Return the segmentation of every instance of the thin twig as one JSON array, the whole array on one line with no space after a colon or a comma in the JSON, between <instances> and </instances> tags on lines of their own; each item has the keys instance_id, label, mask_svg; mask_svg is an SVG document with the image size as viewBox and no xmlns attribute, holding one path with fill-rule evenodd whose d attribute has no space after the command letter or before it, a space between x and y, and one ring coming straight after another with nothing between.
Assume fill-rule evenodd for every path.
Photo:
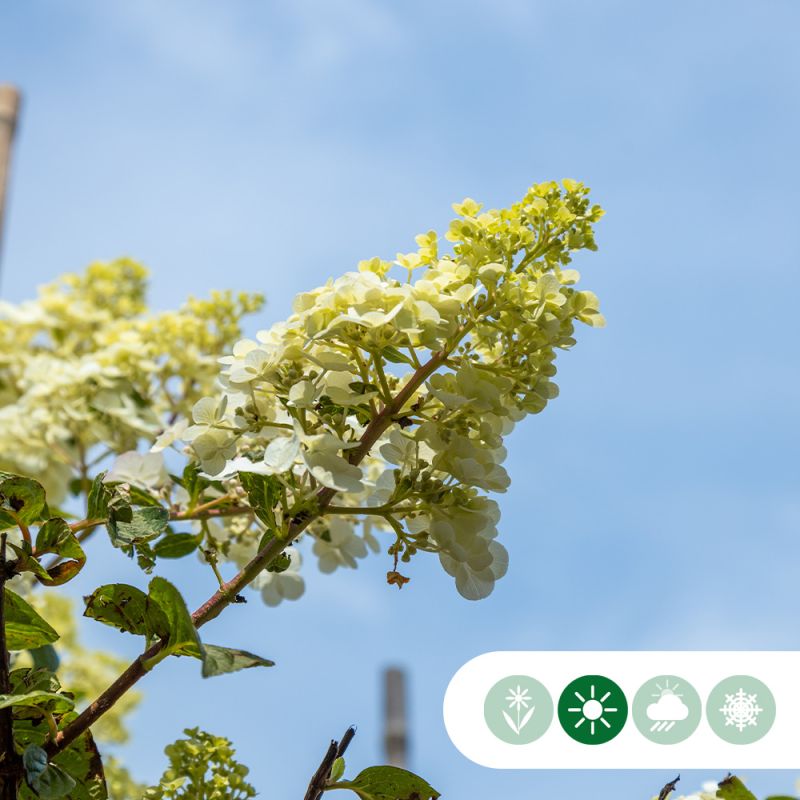
<instances>
[{"instance_id":1,"label":"thin twig","mask_svg":"<svg viewBox=\"0 0 800 800\"><path fill-rule=\"evenodd\" d=\"M336 759L342 757L356 733L355 726L350 726L339 742L332 740L322 761L312 777L303 800L317 800L321 798L331 774L331 770Z\"/></svg>"},{"instance_id":2,"label":"thin twig","mask_svg":"<svg viewBox=\"0 0 800 800\"><path fill-rule=\"evenodd\" d=\"M192 510L170 512L170 521L186 521L197 520L254 514L253 509L249 506L235 505L224 508L210 508L206 503L204 507L198 507ZM82 543L99 527L109 522L106 518L83 520L70 525L71 531L75 534L78 541ZM50 570L64 560L62 556L55 556L44 568Z\"/></svg>"},{"instance_id":3,"label":"thin twig","mask_svg":"<svg viewBox=\"0 0 800 800\"><path fill-rule=\"evenodd\" d=\"M665 785L658 796L658 800L666 800L670 793L676 789L677 785L680 780L680 774L674 780Z\"/></svg>"}]
</instances>

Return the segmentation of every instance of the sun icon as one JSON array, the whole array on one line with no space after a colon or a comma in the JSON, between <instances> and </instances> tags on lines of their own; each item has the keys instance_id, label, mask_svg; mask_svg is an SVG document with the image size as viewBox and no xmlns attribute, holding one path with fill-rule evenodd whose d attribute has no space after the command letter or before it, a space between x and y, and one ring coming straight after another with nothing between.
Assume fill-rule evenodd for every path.
<instances>
[{"instance_id":1,"label":"sun icon","mask_svg":"<svg viewBox=\"0 0 800 800\"><path fill-rule=\"evenodd\" d=\"M676 681L672 687L670 687L669 679L666 679L663 687L658 683L656 683L656 689L659 690L651 695L651 696L658 699L670 695L674 695L678 697L684 696L676 691L680 687L680 683Z\"/></svg>"},{"instance_id":2,"label":"sun icon","mask_svg":"<svg viewBox=\"0 0 800 800\"><path fill-rule=\"evenodd\" d=\"M624 725L627 717L627 702L621 689L612 681L602 676L584 676L577 679L567 686L561 696L559 704L559 718L564 729L572 738L586 744L599 744L609 741L617 735Z\"/></svg>"},{"instance_id":3,"label":"sun icon","mask_svg":"<svg viewBox=\"0 0 800 800\"><path fill-rule=\"evenodd\" d=\"M611 691L607 691L597 700L596 695L596 685L591 683L588 700L579 691L574 691L575 697L581 702L581 706L568 708L567 712L580 714L579 718L575 724L575 728L579 728L588 721L590 726L590 735L594 736L596 732L596 724L600 723L609 729L613 726L606 720L605 715L619 712L618 708L604 705L611 695Z\"/></svg>"}]
</instances>

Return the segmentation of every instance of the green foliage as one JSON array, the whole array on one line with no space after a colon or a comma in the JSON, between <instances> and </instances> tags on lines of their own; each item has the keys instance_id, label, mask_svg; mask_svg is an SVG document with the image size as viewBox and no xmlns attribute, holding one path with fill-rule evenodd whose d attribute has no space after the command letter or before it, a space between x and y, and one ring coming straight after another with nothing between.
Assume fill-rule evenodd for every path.
<instances>
[{"instance_id":1,"label":"green foliage","mask_svg":"<svg viewBox=\"0 0 800 800\"><path fill-rule=\"evenodd\" d=\"M76 785L76 780L55 763L47 763L46 753L36 745L29 745L25 752L26 780L38 797L46 799L65 797ZM42 768L42 758L45 762Z\"/></svg>"},{"instance_id":2,"label":"green foliage","mask_svg":"<svg viewBox=\"0 0 800 800\"><path fill-rule=\"evenodd\" d=\"M714 787L713 783L702 791L693 794L686 798L681 797L674 800L714 800L756 800L755 796L738 777L729 774ZM657 800L673 800L673 793L679 779L676 780L665 786ZM765 800L799 800L797 798L786 795L768 796Z\"/></svg>"},{"instance_id":3,"label":"green foliage","mask_svg":"<svg viewBox=\"0 0 800 800\"><path fill-rule=\"evenodd\" d=\"M21 524L30 525L41 519L46 510L45 493L43 487L36 481L22 476L5 473L0 473L0 531L16 527Z\"/></svg>"},{"instance_id":4,"label":"green foliage","mask_svg":"<svg viewBox=\"0 0 800 800\"><path fill-rule=\"evenodd\" d=\"M174 559L183 557L195 551L202 540L202 536L188 533L177 533L166 535L155 544L153 548L154 555L158 558L163 558Z\"/></svg>"},{"instance_id":5,"label":"green foliage","mask_svg":"<svg viewBox=\"0 0 800 800\"><path fill-rule=\"evenodd\" d=\"M420 777L406 770L391 766L375 766L363 770L351 781L340 781L331 783L327 789L348 789L355 793L362 800L435 800L440 797L439 793ZM337 767L335 761L334 768L338 773L344 770L344 763Z\"/></svg>"},{"instance_id":6,"label":"green foliage","mask_svg":"<svg viewBox=\"0 0 800 800\"><path fill-rule=\"evenodd\" d=\"M58 633L35 611L32 606L5 586L4 591L6 631L6 643L9 650L13 651L35 649L55 642L59 637Z\"/></svg>"},{"instance_id":7,"label":"green foliage","mask_svg":"<svg viewBox=\"0 0 800 800\"><path fill-rule=\"evenodd\" d=\"M12 695L0 695L0 709L11 709L15 742L22 752L22 763L26 782L20 791L20 798L40 797L45 798L67 797L71 800L105 800L106 795L101 758L90 732L85 732L66 748L50 759L43 747L56 731L61 730L76 718L74 695L62 690L58 677L46 668L19 667L10 673Z\"/></svg>"},{"instance_id":8,"label":"green foliage","mask_svg":"<svg viewBox=\"0 0 800 800\"><path fill-rule=\"evenodd\" d=\"M0 709L8 707L14 707L19 709L28 707L45 708L51 712L61 712L74 708L74 703L67 695L38 690L34 690L23 694L0 694Z\"/></svg>"},{"instance_id":9,"label":"green foliage","mask_svg":"<svg viewBox=\"0 0 800 800\"><path fill-rule=\"evenodd\" d=\"M162 578L156 577L149 584L149 596L162 612L166 625L161 637L166 641L158 658L171 654L178 655L188 655L198 657L200 653L200 640L197 630L192 622L191 615L182 597L176 588L169 582Z\"/></svg>"},{"instance_id":10,"label":"green foliage","mask_svg":"<svg viewBox=\"0 0 800 800\"><path fill-rule=\"evenodd\" d=\"M85 553L66 521L58 517L50 519L39 527L35 542L36 559L47 553L56 554L62 560L45 570L45 576L41 575L39 571L33 571L39 582L47 586L60 585L70 580L81 570L86 561Z\"/></svg>"},{"instance_id":11,"label":"green foliage","mask_svg":"<svg viewBox=\"0 0 800 800\"><path fill-rule=\"evenodd\" d=\"M214 736L195 728L184 731L188 738L179 740L164 749L170 763L158 785L150 788L144 795L144 800L246 800L256 796L256 791L246 780L249 769L235 760L235 752L228 739Z\"/></svg>"},{"instance_id":12,"label":"green foliage","mask_svg":"<svg viewBox=\"0 0 800 800\"><path fill-rule=\"evenodd\" d=\"M45 667L48 673L54 673L57 668L59 681L37 686L57 691L62 683L69 688L77 706L83 707L96 697L98 687L109 685L127 665L126 661L107 652L87 649L82 644L78 636L73 601L49 589L44 592L34 592L28 598L32 606L59 631L60 637L56 643L50 646L56 653L45 663L41 663L36 652L30 651L14 654L14 666L20 669L27 667ZM129 735L122 720L139 703L140 695L135 691L129 691L91 728L97 742L124 743Z\"/></svg>"},{"instance_id":13,"label":"green foliage","mask_svg":"<svg viewBox=\"0 0 800 800\"><path fill-rule=\"evenodd\" d=\"M203 677L209 677L259 666L269 667L274 666L274 662L243 650L212 645L203 644L203 662L202 673Z\"/></svg>"},{"instance_id":14,"label":"green foliage","mask_svg":"<svg viewBox=\"0 0 800 800\"><path fill-rule=\"evenodd\" d=\"M154 578L150 583L149 594L128 584L111 584L100 587L84 599L86 607L84 615L125 632L145 636L148 644L158 638L164 642L163 650L148 664L149 668L168 655L186 655L202 659L202 677L209 677L258 666L273 666L274 662L243 650L213 645L201 644L199 636L183 599L172 584L161 578Z\"/></svg>"},{"instance_id":15,"label":"green foliage","mask_svg":"<svg viewBox=\"0 0 800 800\"><path fill-rule=\"evenodd\" d=\"M34 741L27 745L23 753L23 764L25 771L25 783L21 788L19 796L22 800L30 800L35 797L46 798L55 798L64 797L68 800L106 800L110 797L114 800L123 800L115 795L109 795L106 783L102 760L91 734L86 733L64 751L48 761L47 754L41 746L41 736L33 736ZM74 715L65 719L73 719Z\"/></svg>"},{"instance_id":16,"label":"green foliage","mask_svg":"<svg viewBox=\"0 0 800 800\"><path fill-rule=\"evenodd\" d=\"M268 531L274 531L276 527L276 520L274 509L282 493L280 484L275 477L245 472L239 472L239 479L247 495L250 504L256 515L267 527Z\"/></svg>"},{"instance_id":17,"label":"green foliage","mask_svg":"<svg viewBox=\"0 0 800 800\"><path fill-rule=\"evenodd\" d=\"M133 509L128 516L128 519L123 519L121 515L113 516L109 519L108 526L112 544L117 547L129 545L136 545L156 538L165 531L169 520L169 512L161 507L149 507Z\"/></svg>"},{"instance_id":18,"label":"green foliage","mask_svg":"<svg viewBox=\"0 0 800 800\"><path fill-rule=\"evenodd\" d=\"M128 633L145 636L149 640L166 634L168 625L164 612L154 599L136 587L125 584L108 584L100 587L84 599L86 607L84 615Z\"/></svg>"},{"instance_id":19,"label":"green foliage","mask_svg":"<svg viewBox=\"0 0 800 800\"><path fill-rule=\"evenodd\" d=\"M722 800L756 800L755 796L747 789L738 777L732 776L728 776L718 784L717 795Z\"/></svg>"}]
</instances>

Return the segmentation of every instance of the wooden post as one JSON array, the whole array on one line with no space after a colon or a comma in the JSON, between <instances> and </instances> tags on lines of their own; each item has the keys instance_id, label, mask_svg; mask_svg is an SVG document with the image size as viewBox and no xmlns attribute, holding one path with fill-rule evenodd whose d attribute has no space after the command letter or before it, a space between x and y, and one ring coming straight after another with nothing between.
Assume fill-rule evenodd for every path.
<instances>
[{"instance_id":1,"label":"wooden post","mask_svg":"<svg viewBox=\"0 0 800 800\"><path fill-rule=\"evenodd\" d=\"M20 105L20 93L15 87L7 84L0 84L0 255L2 255L3 231L5 200L10 169L12 145L17 124Z\"/></svg>"},{"instance_id":2,"label":"wooden post","mask_svg":"<svg viewBox=\"0 0 800 800\"><path fill-rule=\"evenodd\" d=\"M384 736L384 748L386 760L389 765L405 768L408 760L408 742L406 708L406 688L405 673L399 668L388 668L384 674L385 705Z\"/></svg>"}]
</instances>

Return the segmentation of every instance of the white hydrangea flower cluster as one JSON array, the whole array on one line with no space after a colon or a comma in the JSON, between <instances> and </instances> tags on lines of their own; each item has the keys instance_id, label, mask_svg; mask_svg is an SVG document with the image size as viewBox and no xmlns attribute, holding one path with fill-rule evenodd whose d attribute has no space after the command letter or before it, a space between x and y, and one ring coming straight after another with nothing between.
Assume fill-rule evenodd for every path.
<instances>
[{"instance_id":1,"label":"white hydrangea flower cluster","mask_svg":"<svg viewBox=\"0 0 800 800\"><path fill-rule=\"evenodd\" d=\"M91 467L108 454L135 450L140 439L153 440L170 418L188 414L194 402L211 389L217 370L216 358L241 335L239 321L242 315L261 307L261 297L217 292L208 300L192 299L176 312L148 313L145 302L147 270L137 263L124 259L112 262L92 264L82 275L70 274L40 288L38 299L18 304L0 303L0 469L40 479L52 504L62 503L73 480L84 480Z\"/></svg>"},{"instance_id":2,"label":"white hydrangea flower cluster","mask_svg":"<svg viewBox=\"0 0 800 800\"><path fill-rule=\"evenodd\" d=\"M322 571L355 566L375 539L370 531L389 531L395 564L389 582L405 581L396 568L419 550L435 552L463 596L474 600L488 595L507 568L507 552L496 540L499 508L485 493L505 491L509 485L503 440L525 415L540 412L557 393L554 362L557 351L572 347L575 322L603 325L595 294L575 288L579 273L566 267L575 249L595 249L593 225L604 212L588 202L588 189L578 182L537 184L510 209L485 211L471 199L453 207L458 214L447 235L453 252L441 256L434 231L417 237L418 252L398 256L394 264L376 258L359 263L359 272L350 272L296 298L293 315L250 340L239 341L221 362L221 394L204 398L193 407L193 424L181 434L208 475L230 476L240 469L273 477L281 498L273 510L279 535L292 537L301 518ZM370 520L369 534L356 533L361 519ZM401 267L401 278L389 275L394 265Z\"/></svg>"}]
</instances>

